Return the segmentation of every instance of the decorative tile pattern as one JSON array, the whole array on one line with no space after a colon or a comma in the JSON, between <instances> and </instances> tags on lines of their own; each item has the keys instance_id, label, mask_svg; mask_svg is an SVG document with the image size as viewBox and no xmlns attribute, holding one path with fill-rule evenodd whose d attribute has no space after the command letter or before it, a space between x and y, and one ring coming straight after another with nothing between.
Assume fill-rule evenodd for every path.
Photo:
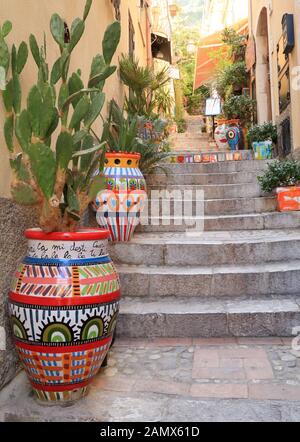
<instances>
[{"instance_id":1,"label":"decorative tile pattern","mask_svg":"<svg viewBox=\"0 0 300 442\"><path fill-rule=\"evenodd\" d=\"M83 241L42 241L30 240L28 254L16 271L10 295L9 312L17 349L24 367L39 399L45 401L65 401L77 399L86 394L88 385L101 366L110 346L119 312L120 284L116 270L106 251L107 240L81 242Z\"/></svg>"}]
</instances>

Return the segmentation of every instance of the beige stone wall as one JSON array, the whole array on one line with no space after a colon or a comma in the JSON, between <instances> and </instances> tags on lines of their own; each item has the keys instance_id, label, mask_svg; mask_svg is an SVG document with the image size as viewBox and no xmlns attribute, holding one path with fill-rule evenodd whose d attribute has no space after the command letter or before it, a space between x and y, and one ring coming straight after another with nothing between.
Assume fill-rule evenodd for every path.
<instances>
[{"instance_id":1,"label":"beige stone wall","mask_svg":"<svg viewBox=\"0 0 300 442\"><path fill-rule=\"evenodd\" d=\"M249 6L250 28L256 38L258 29L260 15L263 8L267 7L269 44L269 51L271 82L271 96L272 118L275 123L280 116L279 107L279 100L277 62L277 52L276 47L282 33L282 28L281 21L284 14L287 13L294 14L296 46L290 56L290 66L291 84L293 80L293 70L300 65L300 4L299 0L249 0ZM295 150L300 148L300 127L299 123L300 107L300 91L295 89L291 88L291 109L292 129L293 147ZM261 114L260 122L265 121L266 109L266 97L263 89L263 85L258 80L257 86L258 113ZM259 58L259 51L256 58ZM257 79L262 78L258 75Z\"/></svg>"},{"instance_id":2,"label":"beige stone wall","mask_svg":"<svg viewBox=\"0 0 300 442\"><path fill-rule=\"evenodd\" d=\"M29 34L33 33L42 44L44 31L45 30L48 43L48 60L50 65L59 57L59 50L50 33L49 26L51 15L56 11L70 26L74 18L82 16L85 0L0 0L0 24L9 19L13 24L13 30L8 39L9 44L15 43L19 45L22 40L28 42ZM90 14L87 20L86 30L84 36L74 51L70 72L81 68L84 81L88 79L92 57L103 50L101 44L104 32L108 24L115 20L114 9L110 0L94 0ZM122 0L121 5L121 19L122 31L121 42L113 61L117 64L119 55L128 52L129 38L128 16L130 12L135 30L136 54L142 64L147 64L147 45L148 41L146 29L145 11L139 9L137 0ZM8 197L10 193L10 172L6 148L3 137L3 111L2 102L0 105L0 196ZM125 94L117 73L106 82L105 90L108 100L114 98L121 103ZM22 84L25 98L37 74L35 65L30 54L30 60L22 74Z\"/></svg>"}]
</instances>

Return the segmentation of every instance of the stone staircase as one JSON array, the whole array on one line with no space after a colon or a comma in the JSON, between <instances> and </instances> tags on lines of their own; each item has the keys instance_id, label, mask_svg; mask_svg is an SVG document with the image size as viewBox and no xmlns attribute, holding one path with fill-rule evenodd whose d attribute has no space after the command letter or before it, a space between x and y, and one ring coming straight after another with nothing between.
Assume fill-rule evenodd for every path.
<instances>
[{"instance_id":1,"label":"stone staircase","mask_svg":"<svg viewBox=\"0 0 300 442\"><path fill-rule=\"evenodd\" d=\"M161 210L153 216L150 197L149 225L140 226L132 242L111 244L110 251L120 275L123 297L118 328L118 335L132 338L151 337L214 337L237 336L242 337L291 336L293 327L300 326L300 212L276 213L276 202L273 197L262 195L257 184L257 177L268 164L264 161L242 161L210 164L168 164L169 175L157 174L148 177L149 190L160 190L162 198L169 196L166 191L187 191L204 190L204 197L193 196L188 204L194 209L203 205L205 214L195 218L205 227L201 234L188 230L187 226L179 222L178 209L181 201L173 201L168 214Z\"/></svg>"},{"instance_id":2,"label":"stone staircase","mask_svg":"<svg viewBox=\"0 0 300 442\"><path fill-rule=\"evenodd\" d=\"M171 136L169 140L173 151L177 153L183 153L188 152L199 153L204 151L208 152L212 151L216 151L217 146L215 142L211 140L210 136L206 133L202 133L201 128L201 124L202 116L189 116L186 118L187 126L187 131L184 133L178 133Z\"/></svg>"}]
</instances>

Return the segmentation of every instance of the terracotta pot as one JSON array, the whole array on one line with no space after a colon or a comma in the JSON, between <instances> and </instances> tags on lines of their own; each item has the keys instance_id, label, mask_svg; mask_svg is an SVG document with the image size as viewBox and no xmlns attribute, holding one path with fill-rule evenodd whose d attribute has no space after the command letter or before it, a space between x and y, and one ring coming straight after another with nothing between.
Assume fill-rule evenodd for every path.
<instances>
[{"instance_id":1,"label":"terracotta pot","mask_svg":"<svg viewBox=\"0 0 300 442\"><path fill-rule=\"evenodd\" d=\"M105 168L104 173L106 178L107 186L107 190L99 193L96 199L97 221L99 225L108 229L110 233L110 239L113 241L130 241L136 227L140 222L141 214L144 208L147 199L146 186L146 182L139 168L140 154L134 154L123 152L106 153Z\"/></svg>"},{"instance_id":2,"label":"terracotta pot","mask_svg":"<svg viewBox=\"0 0 300 442\"><path fill-rule=\"evenodd\" d=\"M28 242L28 248L26 256L19 265L13 281L9 298L9 312L17 350L22 363L38 399L50 403L74 401L85 395L89 385L98 371L110 348L119 310L120 288L118 276L106 249L109 232L103 229L87 229L74 233L64 233L60 232L47 234L38 229L32 229L25 232Z\"/></svg>"},{"instance_id":3,"label":"terracotta pot","mask_svg":"<svg viewBox=\"0 0 300 442\"><path fill-rule=\"evenodd\" d=\"M300 186L289 186L291 187L278 188L276 189L277 199L277 203L278 211L282 212L299 211L300 211Z\"/></svg>"}]
</instances>

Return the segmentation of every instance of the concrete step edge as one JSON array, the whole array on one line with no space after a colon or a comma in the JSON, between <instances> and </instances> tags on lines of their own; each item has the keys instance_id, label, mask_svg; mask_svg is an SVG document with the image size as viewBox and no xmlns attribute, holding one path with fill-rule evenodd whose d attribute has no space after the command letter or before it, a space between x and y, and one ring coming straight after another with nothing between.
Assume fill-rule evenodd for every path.
<instances>
[{"instance_id":1,"label":"concrete step edge","mask_svg":"<svg viewBox=\"0 0 300 442\"><path fill-rule=\"evenodd\" d=\"M190 298L188 303L186 298L168 297L157 300L140 298L140 299L125 297L121 300L121 314L132 313L143 315L151 314L189 314L193 315L202 314L212 314L219 313L234 314L241 313L245 314L250 313L254 314L264 312L276 312L280 313L284 311L300 312L300 295L289 295L285 294L284 296L256 297L249 298L221 299L212 298L204 300L197 298Z\"/></svg>"},{"instance_id":2,"label":"concrete step edge","mask_svg":"<svg viewBox=\"0 0 300 442\"><path fill-rule=\"evenodd\" d=\"M174 275L179 276L195 276L208 275L210 276L224 274L224 275L249 274L285 273L288 272L300 272L300 260L290 260L288 261L268 262L256 264L224 265L219 266L215 265L211 266L189 266L185 267L181 266L152 266L136 265L118 264L117 269L119 274L126 274L147 275L151 276L155 275L170 276Z\"/></svg>"}]
</instances>

